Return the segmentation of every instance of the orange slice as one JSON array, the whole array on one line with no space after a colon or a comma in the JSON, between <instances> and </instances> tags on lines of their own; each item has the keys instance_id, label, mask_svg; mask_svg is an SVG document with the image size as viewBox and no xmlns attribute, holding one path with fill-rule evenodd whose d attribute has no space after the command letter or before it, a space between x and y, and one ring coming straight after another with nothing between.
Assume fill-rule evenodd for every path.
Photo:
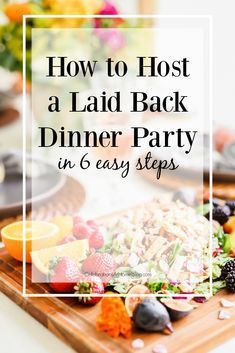
<instances>
[{"instance_id":1,"label":"orange slice","mask_svg":"<svg viewBox=\"0 0 235 353\"><path fill-rule=\"evenodd\" d=\"M25 230L26 252L26 261L31 262L30 252L34 249L40 249L53 246L58 242L59 229L56 225L48 222L40 221L25 221ZM3 228L1 232L3 242L7 250L11 256L20 261L24 260L23 259L23 221L12 223Z\"/></svg>"},{"instance_id":2,"label":"orange slice","mask_svg":"<svg viewBox=\"0 0 235 353\"><path fill-rule=\"evenodd\" d=\"M83 240L78 240L61 245L56 246L31 252L32 262L35 267L43 274L47 275L49 271L49 264L51 260L55 257L61 257L66 256L74 260L78 264L86 258L89 251L89 244L87 239L81 239Z\"/></svg>"}]
</instances>

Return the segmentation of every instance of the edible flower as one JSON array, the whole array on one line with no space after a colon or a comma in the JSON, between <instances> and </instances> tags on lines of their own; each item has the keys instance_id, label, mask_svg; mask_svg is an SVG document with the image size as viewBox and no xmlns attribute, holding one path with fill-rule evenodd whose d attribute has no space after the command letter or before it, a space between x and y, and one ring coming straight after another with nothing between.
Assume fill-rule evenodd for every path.
<instances>
[{"instance_id":1,"label":"edible flower","mask_svg":"<svg viewBox=\"0 0 235 353\"><path fill-rule=\"evenodd\" d=\"M131 320L127 313L124 303L120 297L106 297L102 299L101 306L101 313L97 316L96 326L97 330L105 332L112 337L116 338L121 335L125 338L129 338L131 336L132 328ZM112 291L107 293L112 294Z\"/></svg>"}]
</instances>

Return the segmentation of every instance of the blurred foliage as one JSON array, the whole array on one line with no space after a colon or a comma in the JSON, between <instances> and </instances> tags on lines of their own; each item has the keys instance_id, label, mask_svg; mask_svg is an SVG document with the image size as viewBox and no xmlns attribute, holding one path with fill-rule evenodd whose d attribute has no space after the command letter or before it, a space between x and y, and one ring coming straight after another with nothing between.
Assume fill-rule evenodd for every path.
<instances>
[{"instance_id":1,"label":"blurred foliage","mask_svg":"<svg viewBox=\"0 0 235 353\"><path fill-rule=\"evenodd\" d=\"M5 15L7 20L6 24L0 25L0 66L1 66L11 71L22 71L23 47L23 30L22 21L23 15L35 14L36 15L41 14L45 15L50 14L78 14L83 15L100 13L106 4L103 0L31 0L31 1L20 3L11 3L3 5L2 10ZM33 18L27 20L26 29L26 66L27 70L26 75L28 80L30 80L31 54L31 29L35 28L68 27L80 27L84 25L82 19L59 19Z\"/></svg>"},{"instance_id":2,"label":"blurred foliage","mask_svg":"<svg viewBox=\"0 0 235 353\"><path fill-rule=\"evenodd\" d=\"M2 9L7 19L6 23L0 26L0 66L12 71L22 72L23 48L23 30L22 21L23 15L43 15L58 14L65 15L70 14L87 15L91 15L91 18L86 19L82 18L28 18L26 24L26 77L31 82L31 33L32 28L74 28L85 27L93 28L99 39L104 45L103 50L107 49L106 54L111 51L112 53L116 50L121 50L123 46L123 39L118 31L115 32L115 28L120 27L128 28L143 27L142 19L137 20L133 19L125 20L120 17L116 18L92 18L93 14L98 14L106 16L111 15L118 15L118 11L112 1L102 0L30 0L30 1L18 3L10 3L3 5ZM114 29L108 33L96 31L99 28L110 28Z\"/></svg>"}]
</instances>

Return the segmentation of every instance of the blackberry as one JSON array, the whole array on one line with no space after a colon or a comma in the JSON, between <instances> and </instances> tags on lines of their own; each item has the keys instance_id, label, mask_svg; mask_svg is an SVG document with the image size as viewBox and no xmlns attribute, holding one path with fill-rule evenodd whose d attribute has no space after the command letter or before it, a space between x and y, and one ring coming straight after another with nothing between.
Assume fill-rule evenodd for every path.
<instances>
[{"instance_id":1,"label":"blackberry","mask_svg":"<svg viewBox=\"0 0 235 353\"><path fill-rule=\"evenodd\" d=\"M235 260L231 260L227 262L223 265L221 273L221 278L224 279L232 272L235 272Z\"/></svg>"},{"instance_id":2,"label":"blackberry","mask_svg":"<svg viewBox=\"0 0 235 353\"><path fill-rule=\"evenodd\" d=\"M229 207L226 205L225 205L221 206L221 207L228 217L231 215L231 211Z\"/></svg>"},{"instance_id":3,"label":"blackberry","mask_svg":"<svg viewBox=\"0 0 235 353\"><path fill-rule=\"evenodd\" d=\"M213 207L215 207L215 208L222 205L222 201L221 200L217 198L213 198L212 201Z\"/></svg>"},{"instance_id":4,"label":"blackberry","mask_svg":"<svg viewBox=\"0 0 235 353\"><path fill-rule=\"evenodd\" d=\"M227 289L232 290L230 291L235 292L235 271L231 272L227 275L227 276L225 280Z\"/></svg>"},{"instance_id":5,"label":"blackberry","mask_svg":"<svg viewBox=\"0 0 235 353\"><path fill-rule=\"evenodd\" d=\"M219 206L215 208L213 208L212 215L212 219L217 221L222 225L228 221L230 214L230 210L228 206L224 205L225 206Z\"/></svg>"},{"instance_id":6,"label":"blackberry","mask_svg":"<svg viewBox=\"0 0 235 353\"><path fill-rule=\"evenodd\" d=\"M228 206L232 214L233 212L234 214L235 208L235 200L230 200L232 201L228 201L226 202L226 206Z\"/></svg>"}]
</instances>

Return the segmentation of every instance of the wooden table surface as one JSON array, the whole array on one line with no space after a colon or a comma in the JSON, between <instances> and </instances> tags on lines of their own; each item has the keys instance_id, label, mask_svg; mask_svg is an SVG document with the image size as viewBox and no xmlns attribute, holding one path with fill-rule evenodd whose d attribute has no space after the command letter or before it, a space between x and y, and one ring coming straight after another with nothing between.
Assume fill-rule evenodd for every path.
<instances>
[{"instance_id":1,"label":"wooden table surface","mask_svg":"<svg viewBox=\"0 0 235 353\"><path fill-rule=\"evenodd\" d=\"M218 313L221 308L219 300L223 297L235 301L235 295L226 291L222 291L207 302L200 305L187 317L172 324L175 331L172 335L166 335L159 333L145 333L135 331L131 339L127 340L123 338L113 339L104 333L97 332L95 328L96 317L100 310L99 305L89 308L80 306L76 298L36 298L22 297L22 268L20 263L10 257L3 247L0 251L0 290L18 305L46 327L54 334L80 353L133 353L131 346L132 339L141 338L145 341L145 347L138 352L143 353L151 352L153 345L157 342L163 344L167 347L169 353L201 353L206 352L226 340L234 336L235 328L235 307L228 309L233 316L228 320L218 320ZM27 269L27 292L34 293L48 293L49 287L45 284L32 284L30 278L30 268Z\"/></svg>"}]
</instances>

